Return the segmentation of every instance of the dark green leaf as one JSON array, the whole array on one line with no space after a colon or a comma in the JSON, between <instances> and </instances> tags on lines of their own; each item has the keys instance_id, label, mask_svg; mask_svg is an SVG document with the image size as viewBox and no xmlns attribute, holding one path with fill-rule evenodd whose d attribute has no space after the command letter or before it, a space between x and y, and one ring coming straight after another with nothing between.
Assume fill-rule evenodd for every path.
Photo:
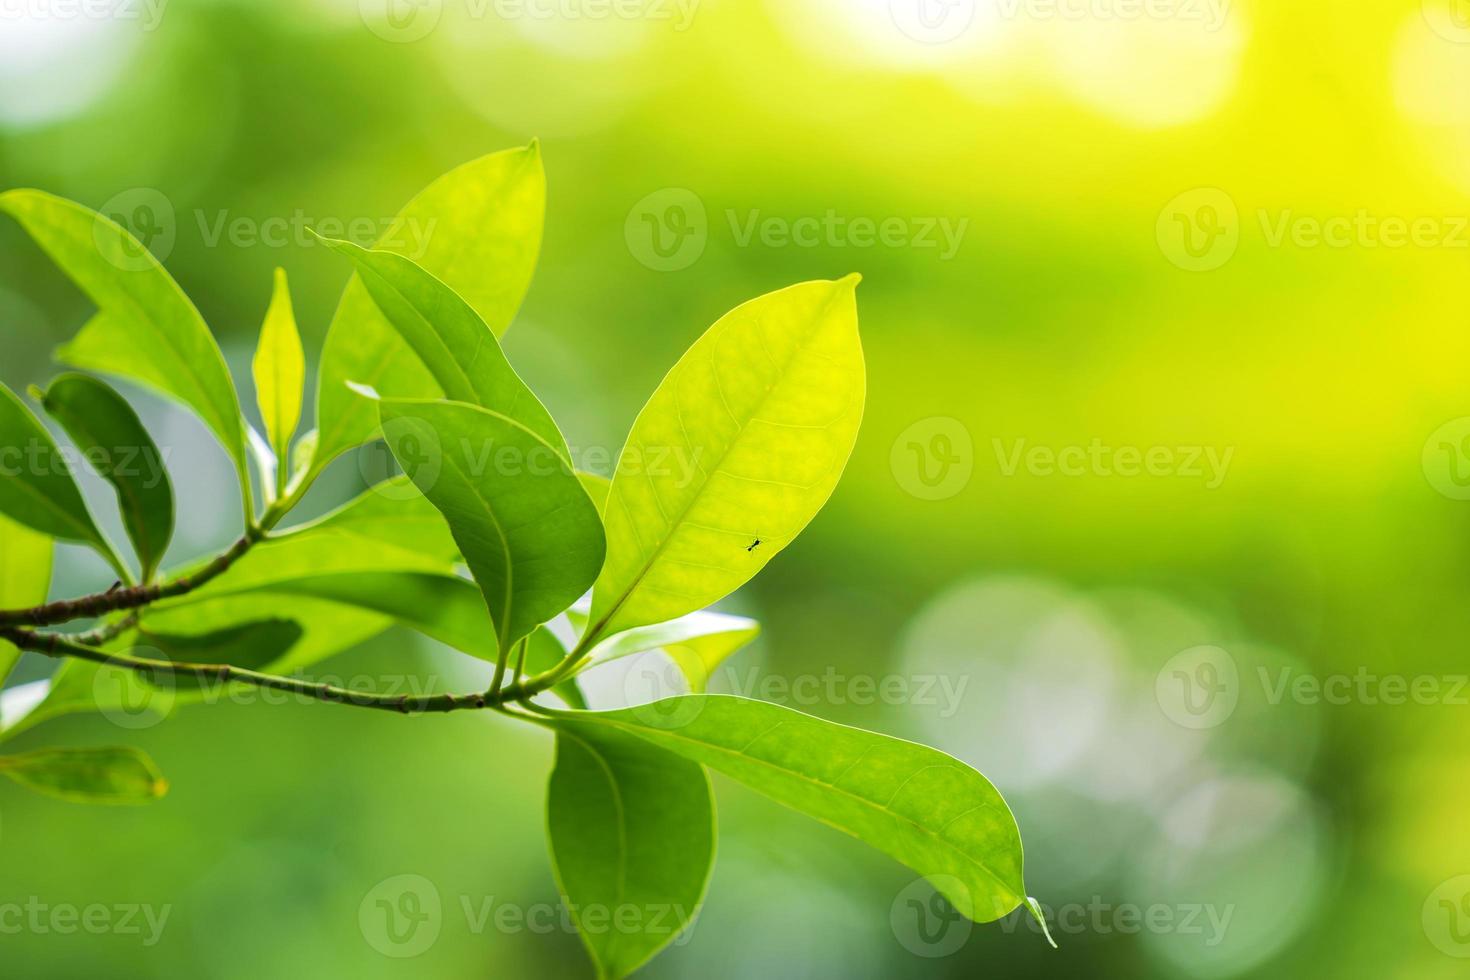
<instances>
[{"instance_id":1,"label":"dark green leaf","mask_svg":"<svg viewBox=\"0 0 1470 980\"><path fill-rule=\"evenodd\" d=\"M166 633L144 628L137 630L138 638L169 660L178 663L201 664L224 664L258 671L284 659L304 634L302 627L294 621L282 619L268 619L234 626L202 634L184 634ZM210 686L208 682L192 675L169 675L169 687L180 691L195 690Z\"/></svg>"},{"instance_id":2,"label":"dark green leaf","mask_svg":"<svg viewBox=\"0 0 1470 980\"><path fill-rule=\"evenodd\" d=\"M501 414L465 403L389 400L381 402L381 419L388 445L415 483L443 515L480 588L495 625L499 651L508 651L516 641L566 608L589 587L602 563L604 543L601 524L594 506L563 458L535 433Z\"/></svg>"},{"instance_id":3,"label":"dark green leaf","mask_svg":"<svg viewBox=\"0 0 1470 980\"><path fill-rule=\"evenodd\" d=\"M708 778L701 765L606 727L558 721L557 762L548 789L548 833L559 885L601 977L622 978L639 968L691 924L703 900L715 854L715 818Z\"/></svg>"},{"instance_id":4,"label":"dark green leaf","mask_svg":"<svg viewBox=\"0 0 1470 980\"><path fill-rule=\"evenodd\" d=\"M484 407L516 420L569 458L566 441L547 410L512 368L492 331L479 314L450 288L411 260L388 251L363 249L349 242L323 239L327 245L352 260L359 278L383 314L423 362L448 399Z\"/></svg>"},{"instance_id":5,"label":"dark green leaf","mask_svg":"<svg viewBox=\"0 0 1470 980\"><path fill-rule=\"evenodd\" d=\"M616 711L557 716L625 732L720 771L775 800L858 838L922 874L963 914L980 923L1000 918L1026 902L1021 839L1014 819L1001 795L984 776L942 752L907 741L835 724L774 704L721 695L689 695Z\"/></svg>"},{"instance_id":6,"label":"dark green leaf","mask_svg":"<svg viewBox=\"0 0 1470 980\"><path fill-rule=\"evenodd\" d=\"M149 581L158 568L173 534L175 516L173 491L162 453L144 428L135 411L121 395L104 383L87 375L69 374L56 378L45 392L43 403L47 412L62 425L87 460L116 490L124 526L140 560L143 581Z\"/></svg>"}]
</instances>

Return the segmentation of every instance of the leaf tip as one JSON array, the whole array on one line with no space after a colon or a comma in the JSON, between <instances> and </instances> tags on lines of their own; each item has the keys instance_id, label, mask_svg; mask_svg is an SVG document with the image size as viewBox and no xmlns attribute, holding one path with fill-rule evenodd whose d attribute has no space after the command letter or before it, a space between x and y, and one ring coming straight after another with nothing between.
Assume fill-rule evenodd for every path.
<instances>
[{"instance_id":1,"label":"leaf tip","mask_svg":"<svg viewBox=\"0 0 1470 980\"><path fill-rule=\"evenodd\" d=\"M836 285L855 291L857 287L861 282L863 277L860 273L853 272L836 281Z\"/></svg>"},{"instance_id":2,"label":"leaf tip","mask_svg":"<svg viewBox=\"0 0 1470 980\"><path fill-rule=\"evenodd\" d=\"M1025 901L1028 909L1039 925L1045 938L1053 949L1059 949L1059 946L1051 934L1043 911L1038 901L1033 897L1028 896Z\"/></svg>"}]
</instances>

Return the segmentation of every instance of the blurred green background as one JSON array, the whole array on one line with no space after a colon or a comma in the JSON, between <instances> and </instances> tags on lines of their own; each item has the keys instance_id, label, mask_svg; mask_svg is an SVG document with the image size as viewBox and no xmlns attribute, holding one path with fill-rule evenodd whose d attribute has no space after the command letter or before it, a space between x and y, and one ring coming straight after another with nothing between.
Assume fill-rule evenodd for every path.
<instances>
[{"instance_id":1,"label":"blurred green background","mask_svg":"<svg viewBox=\"0 0 1470 980\"><path fill-rule=\"evenodd\" d=\"M854 842L722 780L720 859L694 932L640 974L652 977L1460 977L1470 951L1466 656L1470 513L1470 337L1461 300L1470 260L1470 8L1461 0L1273 4L1250 0L523 0L113 0L0 2L0 187L36 186L112 212L147 206L160 223L152 244L219 334L241 387L276 265L288 269L309 353L318 352L345 267L296 228L337 219L364 245L417 189L464 160L540 137L550 186L543 261L506 347L577 446L615 452L641 402L700 331L737 303L788 283L856 271L870 389L862 437L838 494L800 540L727 606L762 618L767 632L712 684L939 746L990 775L1022 825L1029 889L1056 915L1057 952L1024 921L926 931L911 915L912 874ZM0 784L0 906L142 905L169 916L158 934L0 930L0 973L8 977L501 977L591 974L575 935L562 926L541 828L550 745L539 733L477 714L401 719L319 705L216 704L137 731L93 715L48 722L13 747L128 742L152 752L174 785L164 802L137 811L70 807ZM50 352L89 316L88 304L8 221L0 229L0 380L16 388L50 376ZM139 397L183 491L175 563L233 540L238 511L226 458L183 411ZM397 631L316 668L316 676L470 682L482 665ZM416 958L390 957L359 911L402 874L439 896L438 935ZM81 549L61 549L56 597L107 586L111 575ZM366 468L347 459L312 493L308 514L358 491ZM1434 680L1436 694L1393 705L1386 678ZM1219 677L1225 700L1201 715L1189 682ZM616 679L591 684L606 705L630 688ZM44 678L51 664L31 658L12 683ZM1155 463L1126 476L1118 451ZM1313 681L1348 695L1314 699Z\"/></svg>"}]
</instances>

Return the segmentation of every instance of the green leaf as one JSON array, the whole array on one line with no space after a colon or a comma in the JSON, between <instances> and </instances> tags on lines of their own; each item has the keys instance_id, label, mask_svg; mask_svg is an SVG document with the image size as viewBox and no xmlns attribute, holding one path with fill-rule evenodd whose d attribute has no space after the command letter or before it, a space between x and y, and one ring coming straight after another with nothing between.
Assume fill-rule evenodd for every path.
<instances>
[{"instance_id":1,"label":"green leaf","mask_svg":"<svg viewBox=\"0 0 1470 980\"><path fill-rule=\"evenodd\" d=\"M139 241L117 223L80 205L36 190L16 190L0 194L0 210L10 213L97 307L99 312L57 356L71 366L131 378L176 399L193 409L217 436L244 475L245 471L244 437L238 403L225 360L199 312L177 284Z\"/></svg>"},{"instance_id":2,"label":"green leaf","mask_svg":"<svg viewBox=\"0 0 1470 980\"><path fill-rule=\"evenodd\" d=\"M44 426L15 394L0 383L0 512L31 529L61 540L82 542L93 546L126 578L125 567L90 515L67 461Z\"/></svg>"},{"instance_id":3,"label":"green leaf","mask_svg":"<svg viewBox=\"0 0 1470 980\"><path fill-rule=\"evenodd\" d=\"M631 629L613 636L594 647L588 656L584 670L620 658L657 649L662 650L673 660L689 683L691 692L702 694L712 673L723 661L756 638L760 632L760 624L753 619L710 611L698 611L665 623Z\"/></svg>"},{"instance_id":4,"label":"green leaf","mask_svg":"<svg viewBox=\"0 0 1470 980\"><path fill-rule=\"evenodd\" d=\"M257 402L266 431L266 436L280 463L282 482L287 475L286 466L290 456L289 447L300 419L305 371L305 359L293 311L285 269L276 268L273 295L262 325L258 346L253 363Z\"/></svg>"},{"instance_id":5,"label":"green leaf","mask_svg":"<svg viewBox=\"0 0 1470 980\"><path fill-rule=\"evenodd\" d=\"M1002 797L984 776L942 752L907 741L835 724L774 704L721 695L687 695L619 711L557 715L631 734L723 773L777 801L866 842L923 875L963 914L977 922L999 919L1025 902L1023 855L1018 826Z\"/></svg>"},{"instance_id":6,"label":"green leaf","mask_svg":"<svg viewBox=\"0 0 1470 980\"><path fill-rule=\"evenodd\" d=\"M100 380L81 374L64 374L53 381L44 394L43 404L47 412L60 423L97 472L115 488L125 529L138 555L144 582L151 580L160 565L173 534L175 518L173 492L164 457L127 401L116 391Z\"/></svg>"},{"instance_id":7,"label":"green leaf","mask_svg":"<svg viewBox=\"0 0 1470 980\"><path fill-rule=\"evenodd\" d=\"M388 400L380 402L382 426L389 446L416 484L443 515L482 592L496 628L499 651L507 652L516 641L566 608L591 585L602 563L605 545L597 511L566 462L547 442L514 420L484 408L457 402Z\"/></svg>"},{"instance_id":8,"label":"green leaf","mask_svg":"<svg viewBox=\"0 0 1470 980\"><path fill-rule=\"evenodd\" d=\"M855 302L856 275L839 281L816 281L790 287L741 305L712 326L669 372L636 420L619 460L606 509L608 556L594 592L592 616L594 638L669 619L709 606L746 582L805 528L833 492L856 440L864 403L865 381Z\"/></svg>"},{"instance_id":9,"label":"green leaf","mask_svg":"<svg viewBox=\"0 0 1470 980\"><path fill-rule=\"evenodd\" d=\"M380 310L430 371L448 399L486 408L516 420L568 458L569 454L564 438L548 411L511 367L494 334L479 314L449 287L409 259L388 251L364 249L349 242L322 238L327 245L352 261L359 277Z\"/></svg>"},{"instance_id":10,"label":"green leaf","mask_svg":"<svg viewBox=\"0 0 1470 980\"><path fill-rule=\"evenodd\" d=\"M50 582L54 550L51 538L0 515L0 609L26 609L46 601ZM20 650L0 639L0 687L4 686L5 681L19 659Z\"/></svg>"},{"instance_id":11,"label":"green leaf","mask_svg":"<svg viewBox=\"0 0 1470 980\"><path fill-rule=\"evenodd\" d=\"M558 883L600 977L623 978L639 968L690 926L703 900L715 855L715 815L708 777L701 766L638 739L602 727L558 721L556 763L548 786L548 834Z\"/></svg>"},{"instance_id":12,"label":"green leaf","mask_svg":"<svg viewBox=\"0 0 1470 980\"><path fill-rule=\"evenodd\" d=\"M447 173L428 186L402 210L376 247L408 255L461 296L498 335L502 335L517 311L531 281L540 247L545 205L545 181L538 144L484 156ZM311 476L320 471L338 455L377 436L378 411L348 390L348 382L369 386L393 397L434 397L441 394L428 371L384 317L356 276L348 284L329 329L322 357L317 418L322 433Z\"/></svg>"},{"instance_id":13,"label":"green leaf","mask_svg":"<svg viewBox=\"0 0 1470 980\"><path fill-rule=\"evenodd\" d=\"M169 786L149 756L137 749L114 747L93 749L46 749L18 755L0 756L0 773L20 784L39 793L74 802L97 804L134 805L149 803L165 795Z\"/></svg>"},{"instance_id":14,"label":"green leaf","mask_svg":"<svg viewBox=\"0 0 1470 980\"><path fill-rule=\"evenodd\" d=\"M277 618L239 624L201 634L174 634L141 627L137 632L138 638L175 663L229 665L254 670L262 670L284 658L304 634L303 628L294 621ZM208 681L192 675L170 675L168 687L181 691L196 690L212 686Z\"/></svg>"}]
</instances>

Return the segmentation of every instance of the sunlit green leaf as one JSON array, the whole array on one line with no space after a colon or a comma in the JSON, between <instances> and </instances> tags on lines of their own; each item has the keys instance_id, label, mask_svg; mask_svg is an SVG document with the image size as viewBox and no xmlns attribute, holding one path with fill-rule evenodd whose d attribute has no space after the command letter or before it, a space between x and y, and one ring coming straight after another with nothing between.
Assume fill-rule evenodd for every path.
<instances>
[{"instance_id":1,"label":"sunlit green leaf","mask_svg":"<svg viewBox=\"0 0 1470 980\"><path fill-rule=\"evenodd\" d=\"M853 446L863 412L865 381L854 294L857 277L809 282L771 293L738 307L711 327L671 370L637 418L619 460L606 509L608 557L593 594L593 633L599 636L670 619L706 607L742 585L796 537L832 494Z\"/></svg>"},{"instance_id":2,"label":"sunlit green leaf","mask_svg":"<svg viewBox=\"0 0 1470 980\"><path fill-rule=\"evenodd\" d=\"M463 403L389 400L381 401L382 424L388 444L408 474L443 515L487 602L501 651L567 607L590 586L604 559L603 531L594 506L564 459L534 432L496 412Z\"/></svg>"},{"instance_id":3,"label":"sunlit green leaf","mask_svg":"<svg viewBox=\"0 0 1470 980\"><path fill-rule=\"evenodd\" d=\"M274 451L281 467L285 467L290 456L289 447L300 419L305 371L304 354L293 310L285 270L278 268L275 273L273 293L262 327L253 366L258 406L265 426L267 440Z\"/></svg>"},{"instance_id":4,"label":"sunlit green leaf","mask_svg":"<svg viewBox=\"0 0 1470 980\"><path fill-rule=\"evenodd\" d=\"M778 705L721 695L687 695L619 711L576 714L575 719L629 733L721 772L774 799L868 843L925 876L963 914L980 923L1000 918L1025 903L1022 844L1016 822L1000 794L984 776L948 755L925 746L828 722Z\"/></svg>"},{"instance_id":5,"label":"sunlit green leaf","mask_svg":"<svg viewBox=\"0 0 1470 980\"><path fill-rule=\"evenodd\" d=\"M47 412L62 425L89 463L115 488L125 529L139 558L144 582L151 578L160 565L173 533L175 516L173 490L163 455L128 402L110 386L90 376L67 373L54 380L45 392L43 403Z\"/></svg>"},{"instance_id":6,"label":"sunlit green leaf","mask_svg":"<svg viewBox=\"0 0 1470 980\"><path fill-rule=\"evenodd\" d=\"M18 755L0 756L0 773L36 792L73 802L97 804L132 805L148 803L165 795L169 786L149 756L137 749L116 747L91 749L46 749Z\"/></svg>"},{"instance_id":7,"label":"sunlit green leaf","mask_svg":"<svg viewBox=\"0 0 1470 980\"><path fill-rule=\"evenodd\" d=\"M15 190L0 195L0 210L10 213L98 308L98 314L57 355L62 361L77 367L134 379L178 400L193 409L221 441L243 473L245 462L244 439L238 401L224 358L197 309L171 277L140 242L116 222L75 203L35 190Z\"/></svg>"},{"instance_id":8,"label":"sunlit green leaf","mask_svg":"<svg viewBox=\"0 0 1470 980\"><path fill-rule=\"evenodd\" d=\"M503 334L519 307L531 281L541 242L545 205L545 180L538 145L499 152L470 162L440 177L406 205L375 247L407 255L453 289L479 314L497 336ZM317 413L321 436L313 470L318 472L340 453L374 438L378 429L377 409L348 390L348 382L370 386L389 397L434 397L441 394L428 371L383 316L355 275L344 293L330 327L323 353Z\"/></svg>"},{"instance_id":9,"label":"sunlit green leaf","mask_svg":"<svg viewBox=\"0 0 1470 980\"><path fill-rule=\"evenodd\" d=\"M25 526L54 538L90 544L121 569L113 550L90 515L67 460L61 453L47 430L18 396L0 383L0 513Z\"/></svg>"},{"instance_id":10,"label":"sunlit green leaf","mask_svg":"<svg viewBox=\"0 0 1470 980\"><path fill-rule=\"evenodd\" d=\"M708 778L701 765L610 728L558 721L557 759L549 784L547 827L558 882L583 941L597 965L598 977L625 978L676 938L693 921L705 894L715 851L715 818Z\"/></svg>"},{"instance_id":11,"label":"sunlit green leaf","mask_svg":"<svg viewBox=\"0 0 1470 980\"><path fill-rule=\"evenodd\" d=\"M511 367L494 334L479 314L449 287L409 259L388 251L363 249L349 242L324 239L326 244L352 261L362 282L380 310L425 365L448 399L484 407L516 420L569 458L565 440L548 411Z\"/></svg>"},{"instance_id":12,"label":"sunlit green leaf","mask_svg":"<svg viewBox=\"0 0 1470 980\"><path fill-rule=\"evenodd\" d=\"M0 515L0 609L26 609L46 601L50 582L54 548L51 538ZM20 650L0 639L0 688L4 683L20 656Z\"/></svg>"}]
</instances>

